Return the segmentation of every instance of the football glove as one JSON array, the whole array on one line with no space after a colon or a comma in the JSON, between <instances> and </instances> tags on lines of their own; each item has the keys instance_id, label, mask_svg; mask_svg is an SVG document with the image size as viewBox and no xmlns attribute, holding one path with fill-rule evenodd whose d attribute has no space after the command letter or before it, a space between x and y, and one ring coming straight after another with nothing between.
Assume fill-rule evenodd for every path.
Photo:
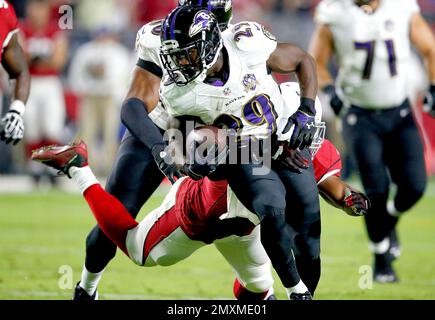
<instances>
[{"instance_id":1,"label":"football glove","mask_svg":"<svg viewBox=\"0 0 435 320\"><path fill-rule=\"evenodd\" d=\"M343 103L339 97L338 96L335 89L334 85L328 85L322 90L327 94L329 101L329 103L331 107L336 115L339 115L343 107Z\"/></svg>"},{"instance_id":2,"label":"football glove","mask_svg":"<svg viewBox=\"0 0 435 320\"><path fill-rule=\"evenodd\" d=\"M309 161L304 157L298 149L293 149L289 148L287 143L280 141L279 144L278 150L273 157L273 159L278 161L281 163L291 171L301 174L302 170L306 170L309 166Z\"/></svg>"},{"instance_id":3,"label":"football glove","mask_svg":"<svg viewBox=\"0 0 435 320\"><path fill-rule=\"evenodd\" d=\"M423 110L431 115L431 116L435 118L435 84L434 84L430 86L430 88L426 94L423 101Z\"/></svg>"},{"instance_id":4,"label":"football glove","mask_svg":"<svg viewBox=\"0 0 435 320\"><path fill-rule=\"evenodd\" d=\"M343 209L348 215L353 216L362 216L366 215L371 206L370 202L367 196L359 191L355 190L350 187L345 187L345 194L342 205L343 205Z\"/></svg>"},{"instance_id":5,"label":"football glove","mask_svg":"<svg viewBox=\"0 0 435 320\"><path fill-rule=\"evenodd\" d=\"M165 175L172 184L176 182L175 178L181 178L182 176L177 167L174 160L168 151L166 144L157 144L153 146L152 151L153 156L156 163L161 172Z\"/></svg>"},{"instance_id":6,"label":"football glove","mask_svg":"<svg viewBox=\"0 0 435 320\"><path fill-rule=\"evenodd\" d=\"M16 99L11 105L9 110L6 114L1 120L2 124L4 127L0 133L0 139L7 144L12 142L14 146L23 138L24 132L24 122L22 116L24 113L25 108L24 103Z\"/></svg>"},{"instance_id":7,"label":"football glove","mask_svg":"<svg viewBox=\"0 0 435 320\"><path fill-rule=\"evenodd\" d=\"M289 117L288 121L284 129L283 128L281 139L289 141L289 146L291 149L295 149L299 148L301 151L305 148L310 146L314 137L316 131L315 120L315 114L314 101L306 98L301 98L301 105L297 111L293 115ZM303 101L310 101L309 105L305 105Z\"/></svg>"}]
</instances>

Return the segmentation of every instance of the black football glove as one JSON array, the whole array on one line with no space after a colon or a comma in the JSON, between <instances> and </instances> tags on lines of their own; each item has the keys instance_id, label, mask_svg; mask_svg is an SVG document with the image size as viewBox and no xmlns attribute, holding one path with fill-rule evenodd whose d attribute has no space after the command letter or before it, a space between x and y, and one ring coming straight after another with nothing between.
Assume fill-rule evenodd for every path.
<instances>
[{"instance_id":1,"label":"black football glove","mask_svg":"<svg viewBox=\"0 0 435 320\"><path fill-rule=\"evenodd\" d=\"M433 117L435 118L435 85L431 85L429 90L426 94L423 101L423 110L428 113Z\"/></svg>"},{"instance_id":2,"label":"black football glove","mask_svg":"<svg viewBox=\"0 0 435 320\"><path fill-rule=\"evenodd\" d=\"M6 114L1 120L1 125L3 128L0 134L0 139L8 145L11 141L15 145L23 138L24 132L24 122L22 116L24 113L24 104L20 101L15 100L11 105L10 110Z\"/></svg>"},{"instance_id":3,"label":"black football glove","mask_svg":"<svg viewBox=\"0 0 435 320\"><path fill-rule=\"evenodd\" d=\"M308 169L309 165L309 161L301 154L300 150L296 149L289 148L286 142L279 142L278 150L273 157L274 160L278 160L280 162L291 171L301 174L303 169L304 170Z\"/></svg>"},{"instance_id":4,"label":"black football glove","mask_svg":"<svg viewBox=\"0 0 435 320\"><path fill-rule=\"evenodd\" d=\"M366 215L371 206L370 202L367 196L361 192L360 192L349 187L345 188L345 196L343 200L343 209L348 215L353 216L362 216Z\"/></svg>"},{"instance_id":5,"label":"black football glove","mask_svg":"<svg viewBox=\"0 0 435 320\"><path fill-rule=\"evenodd\" d=\"M173 185L176 181L175 178L181 178L182 176L177 167L173 159L167 149L167 146L164 144L155 144L152 149L152 153L155 161L158 167L161 171L169 180Z\"/></svg>"},{"instance_id":6,"label":"black football glove","mask_svg":"<svg viewBox=\"0 0 435 320\"><path fill-rule=\"evenodd\" d=\"M327 85L323 90L328 96L330 105L336 115L339 115L343 107L343 103L339 97L338 96L335 89L334 85Z\"/></svg>"},{"instance_id":7,"label":"black football glove","mask_svg":"<svg viewBox=\"0 0 435 320\"><path fill-rule=\"evenodd\" d=\"M289 137L289 147L292 149L298 149L302 150L305 148L310 146L314 137L316 131L315 120L315 113L314 100L306 98L301 98L301 105L298 109L293 115L289 117L288 122L282 132L282 136L280 139L284 140L288 140L287 137Z\"/></svg>"}]
</instances>

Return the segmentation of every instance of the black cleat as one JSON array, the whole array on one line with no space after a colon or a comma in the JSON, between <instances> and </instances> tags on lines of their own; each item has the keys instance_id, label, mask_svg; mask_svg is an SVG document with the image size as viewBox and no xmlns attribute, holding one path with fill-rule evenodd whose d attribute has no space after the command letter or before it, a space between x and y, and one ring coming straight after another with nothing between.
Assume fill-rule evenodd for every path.
<instances>
[{"instance_id":1,"label":"black cleat","mask_svg":"<svg viewBox=\"0 0 435 320\"><path fill-rule=\"evenodd\" d=\"M80 285L79 286L80 282L78 282L74 290L73 300L76 301L87 301L98 300L98 294L97 289L91 297Z\"/></svg>"},{"instance_id":2,"label":"black cleat","mask_svg":"<svg viewBox=\"0 0 435 320\"><path fill-rule=\"evenodd\" d=\"M393 268L391 263L392 259L389 253L383 254L375 254L375 260L373 276L373 281L380 283L395 283L399 281L399 280Z\"/></svg>"},{"instance_id":3,"label":"black cleat","mask_svg":"<svg viewBox=\"0 0 435 320\"><path fill-rule=\"evenodd\" d=\"M397 233L395 229L392 229L390 232L389 236L390 246L388 251L391 256L392 260L395 260L400 257L401 253L401 249L399 240L398 239Z\"/></svg>"},{"instance_id":4,"label":"black cleat","mask_svg":"<svg viewBox=\"0 0 435 320\"><path fill-rule=\"evenodd\" d=\"M270 295L270 296L265 299L266 300L277 300L276 296L273 294Z\"/></svg>"},{"instance_id":5,"label":"black cleat","mask_svg":"<svg viewBox=\"0 0 435 320\"><path fill-rule=\"evenodd\" d=\"M290 300L312 300L311 292L307 291L304 293L291 293L290 298Z\"/></svg>"}]
</instances>

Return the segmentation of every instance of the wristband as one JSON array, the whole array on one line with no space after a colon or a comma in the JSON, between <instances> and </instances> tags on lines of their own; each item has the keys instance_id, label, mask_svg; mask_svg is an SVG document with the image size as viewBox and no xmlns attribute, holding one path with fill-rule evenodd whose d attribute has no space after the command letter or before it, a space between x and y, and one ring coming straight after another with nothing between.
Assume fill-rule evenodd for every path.
<instances>
[{"instance_id":1,"label":"wristband","mask_svg":"<svg viewBox=\"0 0 435 320\"><path fill-rule=\"evenodd\" d=\"M13 111L17 113L21 116L23 116L25 111L25 105L22 101L18 100L15 100L11 103L9 111Z\"/></svg>"},{"instance_id":2,"label":"wristband","mask_svg":"<svg viewBox=\"0 0 435 320\"><path fill-rule=\"evenodd\" d=\"M315 106L315 102L314 100L310 98L302 97L300 100L300 105L299 110L304 112L311 116L314 116L316 113Z\"/></svg>"}]
</instances>

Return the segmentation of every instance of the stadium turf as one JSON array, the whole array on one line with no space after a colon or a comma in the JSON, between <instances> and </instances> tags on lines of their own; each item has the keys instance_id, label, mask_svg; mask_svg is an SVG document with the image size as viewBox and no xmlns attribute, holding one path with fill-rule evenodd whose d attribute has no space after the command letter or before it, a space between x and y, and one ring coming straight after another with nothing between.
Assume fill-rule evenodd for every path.
<instances>
[{"instance_id":1,"label":"stadium turf","mask_svg":"<svg viewBox=\"0 0 435 320\"><path fill-rule=\"evenodd\" d=\"M16 194L0 194L0 299L70 299L73 287L79 279L85 252L85 237L94 223L93 217L84 200L80 195L56 191L42 193ZM372 263L362 219L350 217L322 202L322 275L315 299L435 299L435 178L431 178L425 197L400 221L398 232L402 243L402 255L394 265L400 279L399 284L371 284L370 275ZM119 251L116 257L108 267L99 288L101 299L233 299L232 292L233 275L229 266L211 245L198 251L194 255L177 265L165 267L142 268L133 264ZM162 201L162 194L154 196L141 212L140 218ZM284 291L276 275L275 290L278 298L285 299Z\"/></svg>"}]
</instances>

